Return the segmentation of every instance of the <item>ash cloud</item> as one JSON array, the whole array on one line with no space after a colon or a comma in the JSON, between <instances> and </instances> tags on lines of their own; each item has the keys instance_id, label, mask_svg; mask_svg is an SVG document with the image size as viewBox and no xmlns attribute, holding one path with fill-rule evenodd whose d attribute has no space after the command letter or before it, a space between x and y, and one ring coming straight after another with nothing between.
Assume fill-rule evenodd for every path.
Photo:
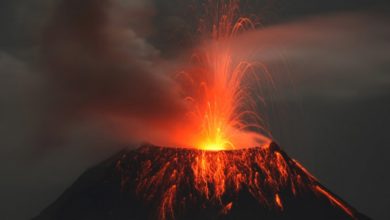
<instances>
[{"instance_id":1,"label":"ash cloud","mask_svg":"<svg viewBox=\"0 0 390 220\"><path fill-rule=\"evenodd\" d=\"M0 134L0 172L4 177L0 184L0 217L7 219L28 219L34 216L57 197L84 170L121 148L131 145L133 141L144 141L155 135L158 129L166 129L163 124L179 115L183 107L179 98L180 94L168 75L172 72L170 66L178 64L161 58L160 52L146 40L154 33L151 21L155 9L150 1L68 0L33 0L31 1L13 1L0 8L1 26L6 29L0 37Z\"/></svg>"},{"instance_id":2,"label":"ash cloud","mask_svg":"<svg viewBox=\"0 0 390 220\"><path fill-rule=\"evenodd\" d=\"M169 62L161 59L157 50L134 30L137 29L144 33L150 17L153 13L153 8L147 3L125 2L121 4L108 0L97 1L93 0L80 1L76 0L67 0L60 3L58 9L44 34L44 58L48 65L47 75L51 102L53 106L53 121L59 120L58 123L64 123L81 118L95 117L105 120L115 119L115 123L110 126L116 127L118 122L132 124L114 128L116 133L119 129L129 129L125 133L130 137L139 130L138 124L151 133L154 128L159 129L157 124L175 119L183 113L185 107L180 98L180 89L171 79L170 74L174 73L172 69L167 69L165 63ZM135 16L130 16L128 12L129 3L132 9L136 8L138 13L131 13ZM132 29L132 24L136 24L139 26ZM141 30L140 25L145 25Z\"/></svg>"}]
</instances>

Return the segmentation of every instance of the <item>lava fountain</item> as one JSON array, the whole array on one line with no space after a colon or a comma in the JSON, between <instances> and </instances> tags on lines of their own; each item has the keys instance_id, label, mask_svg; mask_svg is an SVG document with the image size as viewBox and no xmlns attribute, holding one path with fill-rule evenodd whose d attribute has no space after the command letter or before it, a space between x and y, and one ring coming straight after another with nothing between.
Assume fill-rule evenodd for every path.
<instances>
[{"instance_id":1,"label":"lava fountain","mask_svg":"<svg viewBox=\"0 0 390 220\"><path fill-rule=\"evenodd\" d=\"M243 31L255 28L250 18L239 17L239 2L235 0L209 0L207 6L209 10L203 21L200 29L205 39L203 44L193 53L191 66L177 75L176 80L182 87L183 95L191 110L186 114L187 121L172 134L172 138L184 144L179 148L145 146L133 151L122 153L108 166L116 171L109 170L97 186L84 188L88 191L81 195L99 195L100 190L103 197L98 204L93 206L93 212L105 212L98 217L107 215L111 219L144 219L157 219L161 220L174 219L365 219L365 217L326 189L297 161L290 158L274 143L263 134L267 132L257 111L257 105L265 101L257 91L260 81L273 82L265 67L259 63L252 63L241 59L232 53L231 40ZM53 209L65 211L62 215L68 215L70 219L76 219L81 216L71 214L74 199L66 202L72 196L66 195L60 204L68 204L66 209ZM111 193L120 187L119 199L113 200L107 192L106 184L115 185L107 190ZM96 197L89 199L82 197L80 201L95 201ZM123 202L129 208L118 209ZM259 72L265 73L263 79L259 76ZM89 210L77 207L73 210ZM104 201L116 201L108 204ZM87 212L84 216L90 216Z\"/></svg>"},{"instance_id":2,"label":"lava fountain","mask_svg":"<svg viewBox=\"0 0 390 220\"><path fill-rule=\"evenodd\" d=\"M268 144L270 140L262 134L266 131L262 125L260 115L256 113L256 106L264 100L252 88L259 88L260 72L267 72L265 67L258 64L252 63L235 56L232 51L231 41L239 33L249 29L253 29L254 25L250 19L239 16L239 1L233 0L229 1L208 1L209 12L205 17L204 21L211 21L211 23L202 23L200 30L206 44L195 51L192 57L191 67L178 74L177 79L182 86L185 98L191 110L186 114L191 126L180 130L175 136L186 139L186 145L198 149L215 151L222 150L228 150ZM268 74L265 75L270 78Z\"/></svg>"}]
</instances>

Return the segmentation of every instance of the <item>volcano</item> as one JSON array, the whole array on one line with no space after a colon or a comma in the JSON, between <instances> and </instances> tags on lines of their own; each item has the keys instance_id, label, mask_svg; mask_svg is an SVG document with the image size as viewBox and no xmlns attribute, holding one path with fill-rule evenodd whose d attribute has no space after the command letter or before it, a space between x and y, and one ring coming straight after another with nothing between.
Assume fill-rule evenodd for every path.
<instances>
[{"instance_id":1,"label":"volcano","mask_svg":"<svg viewBox=\"0 0 390 220\"><path fill-rule=\"evenodd\" d=\"M159 147L153 146L143 146L135 150L125 150L87 171L52 204L38 215L34 220L53 219L65 220L72 219L125 219L129 220L158 219L248 219L315 219L319 220L352 219L369 219L328 190L322 185L301 165L297 161L292 159L274 143L262 147L225 151L205 151L193 149Z\"/></svg>"}]
</instances>

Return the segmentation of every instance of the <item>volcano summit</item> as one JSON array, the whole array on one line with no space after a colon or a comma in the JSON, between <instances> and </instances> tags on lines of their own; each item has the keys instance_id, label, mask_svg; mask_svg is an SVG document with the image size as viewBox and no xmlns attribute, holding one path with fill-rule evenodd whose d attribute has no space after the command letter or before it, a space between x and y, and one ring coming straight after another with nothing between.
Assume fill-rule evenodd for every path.
<instances>
[{"instance_id":1,"label":"volcano summit","mask_svg":"<svg viewBox=\"0 0 390 220\"><path fill-rule=\"evenodd\" d=\"M60 198L41 213L36 219L125 219L129 220L154 219L164 220L173 219L299 219L321 219L325 220L346 219L368 219L324 187L301 165L297 161L290 158L274 143L261 147L224 151L209 151L179 148L168 148L152 146L144 146L132 151L124 151L84 173Z\"/></svg>"}]
</instances>

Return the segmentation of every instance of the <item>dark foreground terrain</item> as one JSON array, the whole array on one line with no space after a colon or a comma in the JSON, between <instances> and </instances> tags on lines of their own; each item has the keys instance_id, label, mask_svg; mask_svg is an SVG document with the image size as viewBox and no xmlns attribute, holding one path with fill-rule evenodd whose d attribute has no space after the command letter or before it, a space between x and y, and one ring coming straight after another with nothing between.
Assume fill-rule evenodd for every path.
<instances>
[{"instance_id":1,"label":"dark foreground terrain","mask_svg":"<svg viewBox=\"0 0 390 220\"><path fill-rule=\"evenodd\" d=\"M211 191L209 197L195 189L200 187L193 182L196 177L193 171L195 162L199 157L199 151L179 148L166 148L151 146L145 146L133 151L123 151L109 159L88 170L53 203L39 214L34 220L75 220L79 219L86 220L124 219L129 220L164 219L200 219L204 220L213 219L241 219L248 220L255 219L270 220L274 219L325 220L352 219L369 219L342 200L330 192L295 161L289 158L276 144L272 143L266 151L256 148L234 151L223 152L224 157L229 159L244 155L245 162L238 166L239 175L249 173L255 174L248 185L242 183L236 191L227 178L224 194L219 198L215 198L213 190L213 182L206 182L205 186ZM281 175L273 161L275 153L281 155L288 175L283 184L271 183L270 178L281 179ZM209 156L217 161L220 153L205 153ZM261 188L257 196L255 189L251 184ZM280 206L275 200L274 195L280 197ZM259 155L267 160L258 162ZM231 167L227 166L223 172L228 172Z\"/></svg>"}]
</instances>

